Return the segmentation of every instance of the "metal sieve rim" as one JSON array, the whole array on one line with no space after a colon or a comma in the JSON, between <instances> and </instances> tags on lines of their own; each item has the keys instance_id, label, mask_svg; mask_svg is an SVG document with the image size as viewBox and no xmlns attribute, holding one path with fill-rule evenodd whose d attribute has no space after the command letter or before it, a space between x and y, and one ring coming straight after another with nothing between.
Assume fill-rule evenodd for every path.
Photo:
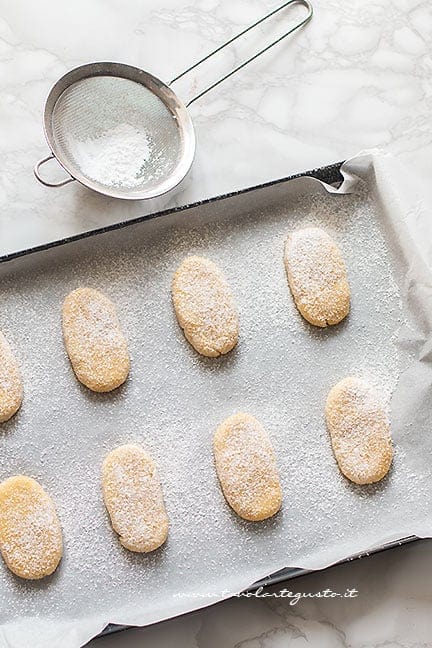
<instances>
[{"instance_id":1,"label":"metal sieve rim","mask_svg":"<svg viewBox=\"0 0 432 648\"><path fill-rule=\"evenodd\" d=\"M191 72L203 63L244 35L285 9L293 5L301 5L307 9L307 14L284 33L199 92L184 105L178 98L169 86L147 72L129 65L109 62L100 62L83 65L74 69L62 77L53 87L45 104L44 127L46 138L52 153L35 164L33 171L37 180L48 187L61 187L76 179L83 184L99 193L123 199L142 199L156 197L170 190L180 183L190 169L193 160L195 148L195 138L193 125L187 110L190 105L275 46L291 34L304 26L313 18L313 8L310 0L285 0L282 5L278 6L193 64L174 78L170 85ZM75 82L93 76L112 76L134 81L142 85L159 98L171 114L179 130L179 138L183 147L180 160L174 170L162 181L155 183L153 189L143 189L131 190L127 193L120 192L114 188L96 183L81 172L57 147L52 129L53 111L57 101L66 88ZM40 167L51 159L56 159L69 174L69 178L60 182L49 182L40 175Z\"/></svg>"},{"instance_id":2,"label":"metal sieve rim","mask_svg":"<svg viewBox=\"0 0 432 648\"><path fill-rule=\"evenodd\" d=\"M141 69L127 64L111 62L96 62L79 66L69 71L56 82L49 92L44 109L44 132L49 147L54 157L70 176L88 188L107 196L129 200L136 200L154 198L169 191L179 184L189 171L193 161L195 150L195 136L193 124L187 109L170 87L156 77ZM160 99L172 115L177 125L182 148L180 161L172 172L162 180L155 182L153 187L142 189L128 189L105 186L93 180L81 172L80 168L58 147L53 133L54 110L57 102L63 93L78 81L98 76L111 76L125 79L139 83L152 92Z\"/></svg>"}]
</instances>

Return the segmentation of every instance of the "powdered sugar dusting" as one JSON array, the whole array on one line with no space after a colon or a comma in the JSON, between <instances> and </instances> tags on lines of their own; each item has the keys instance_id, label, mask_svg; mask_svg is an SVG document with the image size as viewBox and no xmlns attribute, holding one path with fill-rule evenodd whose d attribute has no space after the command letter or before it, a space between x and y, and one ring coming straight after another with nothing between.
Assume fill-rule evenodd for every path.
<instances>
[{"instance_id":1,"label":"powdered sugar dusting","mask_svg":"<svg viewBox=\"0 0 432 648\"><path fill-rule=\"evenodd\" d=\"M218 427L214 439L214 450L217 473L225 496L228 502L239 515L248 520L262 520L272 516L279 510L281 503L281 490L275 457L269 437L259 422L254 417L241 413L232 416L226 420Z\"/></svg>"},{"instance_id":2,"label":"powdered sugar dusting","mask_svg":"<svg viewBox=\"0 0 432 648\"><path fill-rule=\"evenodd\" d=\"M352 486L337 470L325 424L324 403L331 387L347 375L373 376L391 393L403 368L412 360L397 338L405 317L394 273L401 269L390 253L381 226L385 216L366 193L334 197L309 185L307 194L295 195L286 183L278 186L139 224L79 243L1 268L1 328L15 350L22 370L26 396L19 414L1 427L0 443L0 479L19 472L37 477L56 502L65 538L64 557L53 579L38 586L17 583L0 563L0 606L4 619L17 621L25 616L30 633L33 617L57 619L82 627L83 619L97 632L103 621L144 622L202 604L203 599L175 596L182 591L202 593L236 587L286 565L306 565L339 558L401 532L402 527L431 512L429 455L414 452L403 434L395 438L395 458L389 478L376 486ZM249 524L233 515L220 492L212 452L212 437L220 422L239 410L248 412L260 421L272 441L285 500L280 514L259 524ZM100 468L107 453L124 443L137 443L147 450L158 466L171 526L168 541L156 553L137 555L123 549L113 531L101 497ZM60 307L65 294L79 286L94 286L115 302L133 361L129 380L117 392L98 394L79 388L62 345ZM340 245L349 272L352 298L350 315L338 326L316 329L300 318L289 291L283 261L284 240L293 228L322 227ZM170 292L173 273L188 255L203 255L221 267L235 296L242 330L237 347L225 356L204 359L188 345L176 320ZM67 630L59 622L59 638ZM413 455L419 457L420 469L413 462Z\"/></svg>"},{"instance_id":3,"label":"powdered sugar dusting","mask_svg":"<svg viewBox=\"0 0 432 648\"><path fill-rule=\"evenodd\" d=\"M323 327L340 322L349 313L350 293L345 264L341 252L330 237L322 228L309 227L293 231L288 236L285 247L285 262L289 284L297 306L302 315L312 324Z\"/></svg>"},{"instance_id":4,"label":"powdered sugar dusting","mask_svg":"<svg viewBox=\"0 0 432 648\"><path fill-rule=\"evenodd\" d=\"M19 367L16 359L4 335L0 331L0 422L6 421L14 415L19 408L21 404L23 396L23 390L21 377Z\"/></svg>"},{"instance_id":5,"label":"powdered sugar dusting","mask_svg":"<svg viewBox=\"0 0 432 648\"><path fill-rule=\"evenodd\" d=\"M151 154L150 141L147 134L144 130L126 123L120 123L97 137L75 142L76 155L79 160L81 170L84 175L93 180L105 185L132 189L140 186L148 179L146 173L146 166Z\"/></svg>"},{"instance_id":6,"label":"powdered sugar dusting","mask_svg":"<svg viewBox=\"0 0 432 648\"><path fill-rule=\"evenodd\" d=\"M105 459L102 473L104 500L110 515L113 527L119 535L121 544L132 551L143 552L152 551L159 547L166 539L168 528L168 520L164 504L162 491L156 467L151 459L143 449L136 445L128 444L115 449Z\"/></svg>"},{"instance_id":7,"label":"powdered sugar dusting","mask_svg":"<svg viewBox=\"0 0 432 648\"><path fill-rule=\"evenodd\" d=\"M330 392L326 404L326 417L335 456L343 474L356 483L361 484L373 483L382 479L388 472L393 454L391 445L390 428L388 417L388 405L379 389L356 377L348 377L336 384Z\"/></svg>"},{"instance_id":8,"label":"powdered sugar dusting","mask_svg":"<svg viewBox=\"0 0 432 648\"><path fill-rule=\"evenodd\" d=\"M61 557L62 549L62 539L60 526L53 502L39 484L33 480L22 476L18 476L8 479L0 484L0 548L3 558L14 573L23 578L36 579L49 575L54 571Z\"/></svg>"},{"instance_id":9,"label":"powdered sugar dusting","mask_svg":"<svg viewBox=\"0 0 432 648\"><path fill-rule=\"evenodd\" d=\"M213 262L208 259L196 256L192 256L185 259L174 275L172 287L173 301L179 323L184 330L186 337L196 350L206 356L215 357L230 351L237 344L239 324L233 293L222 272Z\"/></svg>"},{"instance_id":10,"label":"powdered sugar dusting","mask_svg":"<svg viewBox=\"0 0 432 648\"><path fill-rule=\"evenodd\" d=\"M67 295L63 303L62 315L63 333L66 348L74 370L79 380L89 388L99 392L110 391L119 386L126 380L129 370L129 357L127 343L120 326L115 305L103 294L91 288L78 288Z\"/></svg>"}]
</instances>

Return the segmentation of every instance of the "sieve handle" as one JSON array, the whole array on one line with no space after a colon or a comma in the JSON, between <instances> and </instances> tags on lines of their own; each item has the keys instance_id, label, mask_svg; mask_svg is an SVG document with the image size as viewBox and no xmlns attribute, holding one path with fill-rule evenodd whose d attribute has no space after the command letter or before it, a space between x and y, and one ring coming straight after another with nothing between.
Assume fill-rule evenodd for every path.
<instances>
[{"instance_id":1,"label":"sieve handle","mask_svg":"<svg viewBox=\"0 0 432 648\"><path fill-rule=\"evenodd\" d=\"M313 7L309 0L289 0L278 7L221 45L178 75L171 81L169 86L196 68L217 53L268 19L289 6L295 4L300 4L307 8L308 12L304 19L303 19L282 35L267 46L239 65L195 96L185 105L187 107L240 70L256 59L284 39L289 35L309 22L313 15Z\"/></svg>"},{"instance_id":2,"label":"sieve handle","mask_svg":"<svg viewBox=\"0 0 432 648\"><path fill-rule=\"evenodd\" d=\"M38 162L35 166L33 170L35 176L38 181L42 184L48 187L61 187L75 180L73 177L70 177L65 180L56 183L50 182L42 178L40 174L40 167L47 162L55 158L54 154L51 154Z\"/></svg>"}]
</instances>

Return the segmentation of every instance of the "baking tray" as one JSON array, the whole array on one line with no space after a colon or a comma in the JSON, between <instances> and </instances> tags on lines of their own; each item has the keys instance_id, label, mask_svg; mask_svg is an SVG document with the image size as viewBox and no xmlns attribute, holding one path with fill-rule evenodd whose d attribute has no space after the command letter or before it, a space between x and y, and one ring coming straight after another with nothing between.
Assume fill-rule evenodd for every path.
<instances>
[{"instance_id":1,"label":"baking tray","mask_svg":"<svg viewBox=\"0 0 432 648\"><path fill-rule=\"evenodd\" d=\"M228 197L242 194L251 191L304 176L312 177L335 187L339 186L343 179L340 171L343 161L314 169L250 187L237 191L224 194L169 210L162 211L140 218L92 231L87 235L94 235L118 226L123 227L131 223L154 217L159 217L173 212L186 210L204 203L216 202ZM247 588L244 592L252 592L261 587L268 587L279 584L310 573L309 570L294 568L286 568L261 579ZM367 554L356 554L345 559L336 564L342 564L357 560L391 549L397 548L411 542L418 540L414 535L399 540L385 544L368 551ZM110 624L95 638L98 638L130 629L133 626L122 626ZM65 239L59 243L69 241ZM26 249L26 253L32 251Z\"/></svg>"},{"instance_id":2,"label":"baking tray","mask_svg":"<svg viewBox=\"0 0 432 648\"><path fill-rule=\"evenodd\" d=\"M343 181L340 172L341 163L311 170L301 174L297 174L259 185L172 209L165 210L94 230L78 235L47 243L42 245L8 254L0 257L0 263L7 274L14 271L15 263L19 264L20 270L23 257L28 257L31 265L31 255L36 254L88 238L95 237L118 229L127 228L152 219L179 213L183 213L183 217L187 218L188 210L192 210L205 205L220 204L223 210L224 201L230 198L244 196L248 193L282 185L288 181L303 176L310 176L335 187ZM273 585L307 573L309 570L297 569L283 569L253 584L247 591L252 591L261 586ZM369 554L397 546L416 539L415 537L411 536L381 545L367 552ZM130 626L108 625L98 637L123 630ZM362 557L361 553L340 562L345 562Z\"/></svg>"}]
</instances>

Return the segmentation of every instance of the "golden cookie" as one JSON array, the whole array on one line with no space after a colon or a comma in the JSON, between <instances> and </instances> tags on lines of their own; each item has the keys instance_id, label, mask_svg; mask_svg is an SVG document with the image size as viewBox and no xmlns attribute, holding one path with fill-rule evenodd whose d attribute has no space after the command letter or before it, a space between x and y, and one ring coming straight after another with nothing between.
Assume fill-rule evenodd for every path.
<instances>
[{"instance_id":1,"label":"golden cookie","mask_svg":"<svg viewBox=\"0 0 432 648\"><path fill-rule=\"evenodd\" d=\"M16 575L25 579L40 579L53 573L57 567L62 557L62 533L60 524L53 501L38 482L31 478L20 475L9 478L0 484L0 551L7 566Z\"/></svg>"},{"instance_id":2,"label":"golden cookie","mask_svg":"<svg viewBox=\"0 0 432 648\"><path fill-rule=\"evenodd\" d=\"M108 454L103 463L102 472L102 480L103 498L111 520L112 527L119 535L120 543L126 548L135 552L150 552L160 547L166 540L168 533L168 519L165 507L162 489L156 466L152 459L140 446L128 444L116 448Z\"/></svg>"},{"instance_id":3,"label":"golden cookie","mask_svg":"<svg viewBox=\"0 0 432 648\"><path fill-rule=\"evenodd\" d=\"M334 454L342 473L349 479L358 484L368 484L380 481L387 473L391 465L393 454L386 403L383 397L376 389L360 378L352 377L347 377L335 385L331 390L328 396L325 410L327 426L329 431Z\"/></svg>"},{"instance_id":4,"label":"golden cookie","mask_svg":"<svg viewBox=\"0 0 432 648\"><path fill-rule=\"evenodd\" d=\"M339 248L329 235L322 229L310 227L291 232L286 241L284 258L288 281L296 306L304 318L313 325L321 327L337 324L348 315L350 306L350 291L345 264Z\"/></svg>"},{"instance_id":5,"label":"golden cookie","mask_svg":"<svg viewBox=\"0 0 432 648\"><path fill-rule=\"evenodd\" d=\"M80 382L90 389L97 392L108 392L118 387L125 382L129 372L130 364L127 342L120 326L115 305L104 295L96 290L89 288L78 288L70 293L64 300L62 315L63 333L66 349L76 376Z\"/></svg>"},{"instance_id":6,"label":"golden cookie","mask_svg":"<svg viewBox=\"0 0 432 648\"><path fill-rule=\"evenodd\" d=\"M20 372L17 361L4 335L0 331L0 422L4 422L8 420L17 412L21 405L23 396L23 390Z\"/></svg>"},{"instance_id":7,"label":"golden cookie","mask_svg":"<svg viewBox=\"0 0 432 648\"><path fill-rule=\"evenodd\" d=\"M204 356L215 357L228 352L237 344L239 331L238 317L233 294L223 274L213 262L205 258L197 256L192 256L185 259L181 264L174 275L172 286L172 297L177 318L186 338L195 349Z\"/></svg>"},{"instance_id":8,"label":"golden cookie","mask_svg":"<svg viewBox=\"0 0 432 648\"><path fill-rule=\"evenodd\" d=\"M228 418L218 427L214 436L213 448L217 473L223 493L228 503L239 516L250 521L261 521L274 515L279 511L282 501L282 494L278 471L272 446L269 437L259 421L252 416L244 413L238 413Z\"/></svg>"}]
</instances>

